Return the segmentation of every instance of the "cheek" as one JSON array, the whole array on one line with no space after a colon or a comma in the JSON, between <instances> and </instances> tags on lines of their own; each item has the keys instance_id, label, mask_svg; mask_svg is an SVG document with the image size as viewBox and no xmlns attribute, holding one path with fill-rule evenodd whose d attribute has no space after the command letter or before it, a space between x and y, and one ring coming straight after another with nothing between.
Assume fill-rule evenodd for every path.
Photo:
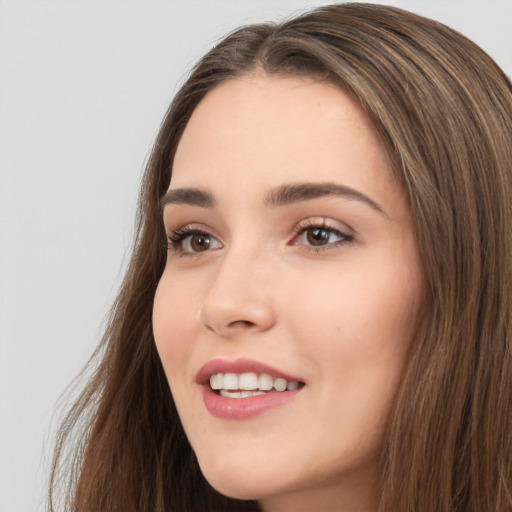
<instances>
[{"instance_id":1,"label":"cheek","mask_svg":"<svg viewBox=\"0 0 512 512\"><path fill-rule=\"evenodd\" d=\"M194 299L194 294L186 291L191 289L182 285L175 280L171 280L164 274L158 285L155 295L153 310L153 329L156 346L168 379L174 375L172 369L179 368L188 360L193 347L189 340L193 337L194 324L192 320L194 313L197 309L197 305Z\"/></svg>"},{"instance_id":2,"label":"cheek","mask_svg":"<svg viewBox=\"0 0 512 512\"><path fill-rule=\"evenodd\" d=\"M328 376L338 385L348 382L367 383L369 393L372 385L390 390L396 387L401 376L416 323L419 307L420 278L415 273L393 263L377 266L375 262L371 265L362 258L360 264L352 266L349 272L325 272L326 275L318 275L289 290L288 302L293 304L293 322L290 321L295 339L300 340L304 350L310 352L323 376Z\"/></svg>"},{"instance_id":3,"label":"cheek","mask_svg":"<svg viewBox=\"0 0 512 512\"><path fill-rule=\"evenodd\" d=\"M418 293L417 279L413 276L397 279L395 273L390 271L386 273L371 272L351 270L344 273L327 271L322 275L303 276L300 285L289 287L288 299L298 319L303 318L313 327L337 331L342 334L352 332L356 336L358 332L362 338L365 329L374 329L384 335L388 328L399 331L408 330L407 326L414 322L414 314L417 309Z\"/></svg>"}]
</instances>

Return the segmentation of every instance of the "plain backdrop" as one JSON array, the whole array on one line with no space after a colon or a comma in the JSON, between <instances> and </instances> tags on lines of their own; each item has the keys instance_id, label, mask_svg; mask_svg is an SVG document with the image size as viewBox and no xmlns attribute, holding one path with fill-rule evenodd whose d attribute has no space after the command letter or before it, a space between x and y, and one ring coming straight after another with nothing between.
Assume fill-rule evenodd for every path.
<instances>
[{"instance_id":1,"label":"plain backdrop","mask_svg":"<svg viewBox=\"0 0 512 512\"><path fill-rule=\"evenodd\" d=\"M0 3L0 512L43 512L52 438L56 424L55 405L60 395L82 367L101 336L103 321L118 288L130 246L139 181L153 140L168 103L194 61L222 35L240 24L278 18L325 2L301 0L265 0L73 1L17 0ZM443 21L475 40L512 76L512 0L405 0L387 2Z\"/></svg>"}]
</instances>

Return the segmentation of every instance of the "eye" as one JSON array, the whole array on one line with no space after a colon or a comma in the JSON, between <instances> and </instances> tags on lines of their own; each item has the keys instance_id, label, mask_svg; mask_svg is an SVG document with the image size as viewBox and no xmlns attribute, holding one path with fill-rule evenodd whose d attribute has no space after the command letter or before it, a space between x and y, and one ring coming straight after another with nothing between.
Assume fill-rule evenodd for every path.
<instances>
[{"instance_id":1,"label":"eye","mask_svg":"<svg viewBox=\"0 0 512 512\"><path fill-rule=\"evenodd\" d=\"M202 230L184 227L168 234L168 249L173 251L181 255L191 255L215 249L221 248L222 244L207 232Z\"/></svg>"},{"instance_id":2,"label":"eye","mask_svg":"<svg viewBox=\"0 0 512 512\"><path fill-rule=\"evenodd\" d=\"M325 224L308 224L304 225L299 225L297 229L294 244L307 246L318 249L324 249L336 247L349 243L353 241L353 237Z\"/></svg>"}]
</instances>

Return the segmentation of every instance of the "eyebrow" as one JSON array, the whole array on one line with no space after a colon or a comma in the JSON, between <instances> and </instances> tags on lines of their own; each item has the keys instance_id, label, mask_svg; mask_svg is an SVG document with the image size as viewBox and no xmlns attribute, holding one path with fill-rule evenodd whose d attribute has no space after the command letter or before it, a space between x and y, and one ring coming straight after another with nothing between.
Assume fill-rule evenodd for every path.
<instances>
[{"instance_id":1,"label":"eyebrow","mask_svg":"<svg viewBox=\"0 0 512 512\"><path fill-rule=\"evenodd\" d=\"M323 197L328 196L339 196L364 203L387 217L387 215L381 206L376 202L364 194L352 188L330 182L325 182L321 183L308 183L286 184L279 187L269 192L266 197L265 202L271 206L281 206Z\"/></svg>"},{"instance_id":2,"label":"eyebrow","mask_svg":"<svg viewBox=\"0 0 512 512\"><path fill-rule=\"evenodd\" d=\"M215 205L215 201L213 197L209 192L196 188L180 188L172 190L168 190L164 196L160 199L160 205L162 209L169 204L180 204L197 206L207 208L213 208Z\"/></svg>"},{"instance_id":3,"label":"eyebrow","mask_svg":"<svg viewBox=\"0 0 512 512\"><path fill-rule=\"evenodd\" d=\"M352 188L330 182L325 182L321 183L298 183L282 185L268 192L265 198L265 204L274 207L287 205L319 198L329 196L339 196L364 203L373 209L387 217L387 215L381 206L376 202L364 194ZM216 202L212 194L204 190L197 188L179 188L167 191L160 201L160 205L162 209L169 204L177 204L197 206L211 209L215 207Z\"/></svg>"}]
</instances>

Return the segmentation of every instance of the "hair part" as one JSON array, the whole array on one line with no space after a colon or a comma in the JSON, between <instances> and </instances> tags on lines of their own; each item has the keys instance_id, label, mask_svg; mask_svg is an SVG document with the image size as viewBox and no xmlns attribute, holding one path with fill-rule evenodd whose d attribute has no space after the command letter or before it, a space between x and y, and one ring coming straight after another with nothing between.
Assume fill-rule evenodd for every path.
<instances>
[{"instance_id":1,"label":"hair part","mask_svg":"<svg viewBox=\"0 0 512 512\"><path fill-rule=\"evenodd\" d=\"M410 205L425 278L423 305L407 369L390 420L382 462L381 511L411 512L421 510L471 512L512 510L512 358L510 336L512 329L512 180L512 87L507 77L479 47L458 33L441 24L396 8L365 4L344 4L319 8L282 23L254 25L234 31L201 59L174 99L164 119L147 167L140 196L133 256L95 360L96 372L61 427L53 466L49 510L53 510L67 445L77 443L65 489L65 509L76 512L119 511L203 511L258 510L256 503L227 499L212 489L201 474L194 455L181 426L154 343L151 322L154 293L165 264L164 234L159 203L169 186L175 149L194 110L207 93L224 81L259 72L274 76L304 76L335 84L361 106L379 134Z\"/></svg>"}]
</instances>

